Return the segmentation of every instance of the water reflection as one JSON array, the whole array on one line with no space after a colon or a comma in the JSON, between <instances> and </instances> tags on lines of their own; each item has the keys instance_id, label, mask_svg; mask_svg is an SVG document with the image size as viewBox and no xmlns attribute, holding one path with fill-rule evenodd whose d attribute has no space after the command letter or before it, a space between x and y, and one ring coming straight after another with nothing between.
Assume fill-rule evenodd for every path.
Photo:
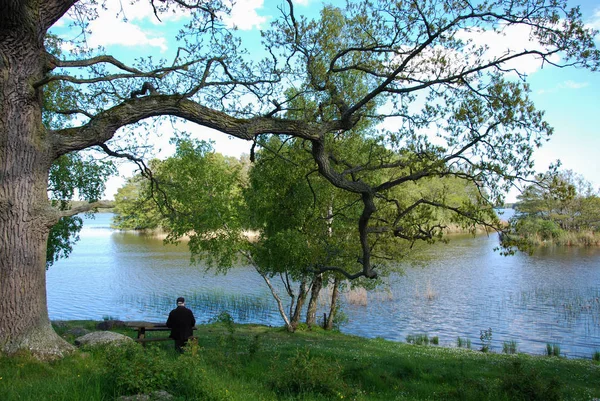
<instances>
[{"instance_id":1,"label":"water reflection","mask_svg":"<svg viewBox=\"0 0 600 401\"><path fill-rule=\"evenodd\" d=\"M470 339L475 349L480 346L480 330L493 329L492 351L500 352L504 341L516 341L521 352L543 354L547 343L558 343L565 355L589 358L595 350L600 350L600 251L596 248L546 248L532 256L520 254L506 258L493 251L498 239L494 235L474 238L457 236L450 243L420 248L413 261L401 264L405 275L391 277L387 285L367 294L365 301L357 304L346 298L342 308L350 320L341 331L362 336L404 341L407 335L425 333L438 336L442 345L454 345L458 336ZM177 295L185 296L201 322L207 321L227 309L236 321L281 325L276 306L260 276L250 267L238 267L223 275L214 276L202 266L190 266L186 245L164 245L160 239L113 231L109 228L111 215L100 213L95 220L85 221L80 240L69 259L57 262L48 272L48 295L49 311L51 319L101 319L107 316L130 320L164 320Z\"/></svg>"}]
</instances>

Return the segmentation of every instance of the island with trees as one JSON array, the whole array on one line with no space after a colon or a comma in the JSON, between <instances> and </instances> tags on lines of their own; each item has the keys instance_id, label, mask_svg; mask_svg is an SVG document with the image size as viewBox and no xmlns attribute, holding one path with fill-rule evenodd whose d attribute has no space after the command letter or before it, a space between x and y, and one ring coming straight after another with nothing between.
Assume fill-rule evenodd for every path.
<instances>
[{"instance_id":1,"label":"island with trees","mask_svg":"<svg viewBox=\"0 0 600 401\"><path fill-rule=\"evenodd\" d=\"M510 220L508 229L503 232L502 239L505 246L515 245L524 250L533 251L536 247L553 245L568 246L600 246L600 194L581 176L569 170L538 175L536 181L527 187L518 197L518 201L514 206L516 213Z\"/></svg>"}]
</instances>

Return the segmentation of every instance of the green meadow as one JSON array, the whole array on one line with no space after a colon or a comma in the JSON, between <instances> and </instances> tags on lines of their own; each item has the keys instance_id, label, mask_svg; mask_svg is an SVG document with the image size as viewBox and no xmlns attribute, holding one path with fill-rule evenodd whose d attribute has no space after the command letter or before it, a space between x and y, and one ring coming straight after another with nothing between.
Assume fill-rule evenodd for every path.
<instances>
[{"instance_id":1,"label":"green meadow","mask_svg":"<svg viewBox=\"0 0 600 401\"><path fill-rule=\"evenodd\" d=\"M577 360L553 356L487 353L462 347L444 347L393 342L380 339L369 339L303 327L291 335L282 329L255 325L239 325L223 315L216 323L198 326L196 333L197 340L189 344L184 354L176 354L170 341L151 343L144 347L138 344L84 348L63 359L52 362L41 362L24 353L10 357L0 357L0 396L1 400L113 400L123 396L154 393L163 390L172 395L174 400L474 400L592 400L600 398L600 362L593 359ZM94 329L96 321L72 321L55 329L72 343L75 337L66 334L73 326ZM134 338L135 331L122 328L114 330ZM165 331L150 336L167 336Z\"/></svg>"}]
</instances>

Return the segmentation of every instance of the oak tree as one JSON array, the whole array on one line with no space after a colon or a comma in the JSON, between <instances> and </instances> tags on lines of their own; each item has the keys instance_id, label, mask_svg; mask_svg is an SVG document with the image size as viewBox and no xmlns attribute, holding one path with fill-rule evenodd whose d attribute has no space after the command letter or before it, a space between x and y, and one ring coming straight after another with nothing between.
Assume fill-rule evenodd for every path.
<instances>
[{"instance_id":1,"label":"oak tree","mask_svg":"<svg viewBox=\"0 0 600 401\"><path fill-rule=\"evenodd\" d=\"M292 1L287 0L280 16L264 34L265 60L256 60L253 53L244 52L239 35L222 23L221 16L228 12L225 2L218 0L148 0L159 21L177 9L186 13L179 36L181 51L167 63L150 57L133 62L119 60L101 50L88 51L82 43L75 44L73 56L53 56L45 40L51 27L66 14L83 27L76 40L85 40L87 24L97 15L95 7L107 1L85 0L4 0L0 5L0 348L8 354L24 348L41 357L61 356L70 347L52 331L48 318L45 283L46 246L50 230L60 219L99 206L95 204L63 210L51 206L47 192L50 167L60 156L94 147L113 157L124 157L141 162L140 157L111 140L136 134L130 126L165 116L178 117L248 141L261 141L265 135L285 135L308 140L320 174L337 187L360 196L362 212L356 226L362 255L354 269L339 271L351 278L377 276L371 260L371 242L381 235L393 235L411 240L436 237L441 227L417 223L399 226L396 219L377 219L376 199L384 200L401 217L442 208L452 212L461 222L483 222L482 206L496 201L515 180L532 172L532 152L552 131L529 99L526 79L510 62L532 56L547 65L597 68L599 55L594 43L594 32L584 27L579 9L568 9L565 1L499 0L492 1L444 0L414 1L356 0L337 10L340 36L323 41L322 24L295 14ZM457 208L425 196L411 204L402 204L392 190L398 185L432 176L453 176L475 183L483 196ZM328 142L332 137L341 138L364 119L382 124L376 139L395 152L385 157L375 156L366 163L355 163L351 158L339 159L330 153ZM44 91L54 82L65 82L77 88L77 106L52 111L58 115L76 115L71 125L56 129L43 124ZM519 48L494 53L476 39L485 32L501 34L520 26L529 33ZM286 114L289 104L286 92L294 86L316 105L293 117ZM357 79L365 85L358 97L346 95L341 89L346 79ZM386 178L368 183L354 178L360 172L374 169L389 173ZM337 266L323 266L325 272Z\"/></svg>"}]
</instances>

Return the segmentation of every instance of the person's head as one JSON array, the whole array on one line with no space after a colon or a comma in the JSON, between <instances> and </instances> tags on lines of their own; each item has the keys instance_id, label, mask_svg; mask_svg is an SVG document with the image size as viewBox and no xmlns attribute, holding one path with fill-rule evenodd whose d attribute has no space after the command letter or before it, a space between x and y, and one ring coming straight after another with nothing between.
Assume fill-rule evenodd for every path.
<instances>
[{"instance_id":1,"label":"person's head","mask_svg":"<svg viewBox=\"0 0 600 401\"><path fill-rule=\"evenodd\" d=\"M179 306L184 306L185 304L185 299L182 297L178 297L176 301L178 307Z\"/></svg>"}]
</instances>

